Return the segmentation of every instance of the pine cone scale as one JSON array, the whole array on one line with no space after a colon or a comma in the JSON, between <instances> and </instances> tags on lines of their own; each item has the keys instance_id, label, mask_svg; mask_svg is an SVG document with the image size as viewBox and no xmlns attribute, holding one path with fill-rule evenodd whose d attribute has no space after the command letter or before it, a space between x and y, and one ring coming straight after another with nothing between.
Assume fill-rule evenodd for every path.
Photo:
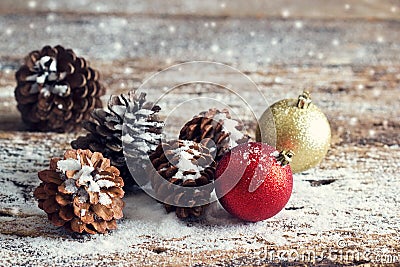
<instances>
[{"instance_id":1,"label":"pine cone scale","mask_svg":"<svg viewBox=\"0 0 400 267\"><path fill-rule=\"evenodd\" d=\"M116 220L111 220L113 221L108 221L107 224L107 228L113 230L117 229L117 225Z\"/></svg>"},{"instance_id":2,"label":"pine cone scale","mask_svg":"<svg viewBox=\"0 0 400 267\"><path fill-rule=\"evenodd\" d=\"M27 86L30 85L24 82L30 79L28 78L32 76L32 72L30 68L26 66L22 66L16 73L16 77L19 82L19 85ZM26 93L29 93L29 90L25 90ZM30 90L30 86L28 87ZM26 95L25 93L24 95Z\"/></svg>"},{"instance_id":3,"label":"pine cone scale","mask_svg":"<svg viewBox=\"0 0 400 267\"><path fill-rule=\"evenodd\" d=\"M34 190L34 194L38 200L43 200L47 199L47 194L43 187L38 187Z\"/></svg>"},{"instance_id":4,"label":"pine cone scale","mask_svg":"<svg viewBox=\"0 0 400 267\"><path fill-rule=\"evenodd\" d=\"M74 214L69 207L65 206L62 206L59 213L58 214L60 218L64 221L69 221L73 219L74 215Z\"/></svg>"},{"instance_id":5,"label":"pine cone scale","mask_svg":"<svg viewBox=\"0 0 400 267\"><path fill-rule=\"evenodd\" d=\"M45 193L49 196L54 196L56 195L56 191L58 188L58 186L56 184L52 183L49 183L45 184L43 188Z\"/></svg>"},{"instance_id":6,"label":"pine cone scale","mask_svg":"<svg viewBox=\"0 0 400 267\"><path fill-rule=\"evenodd\" d=\"M105 232L107 228L107 224L104 220L103 222L99 222L93 223L92 224L95 230L99 232Z\"/></svg>"},{"instance_id":7,"label":"pine cone scale","mask_svg":"<svg viewBox=\"0 0 400 267\"><path fill-rule=\"evenodd\" d=\"M53 214L48 216L50 220L55 226L59 226L60 227L65 225L66 221L61 218L57 213L53 213Z\"/></svg>"},{"instance_id":8,"label":"pine cone scale","mask_svg":"<svg viewBox=\"0 0 400 267\"><path fill-rule=\"evenodd\" d=\"M111 209L109 209L102 205L98 204L97 204L92 207L92 208L95 214L104 220L106 220L107 221L112 219L114 214L113 213Z\"/></svg>"},{"instance_id":9,"label":"pine cone scale","mask_svg":"<svg viewBox=\"0 0 400 267\"><path fill-rule=\"evenodd\" d=\"M62 207L66 206L71 203L70 199L67 198L60 194L57 194L55 198L56 202ZM60 190L60 186L58 189L58 191L64 194L68 194L68 192ZM38 195L37 198L39 198Z\"/></svg>"},{"instance_id":10,"label":"pine cone scale","mask_svg":"<svg viewBox=\"0 0 400 267\"><path fill-rule=\"evenodd\" d=\"M43 182L52 183L59 185L61 185L63 181L62 181L58 175L53 172L49 170L43 170L38 173L39 179L43 181Z\"/></svg>"},{"instance_id":11,"label":"pine cone scale","mask_svg":"<svg viewBox=\"0 0 400 267\"><path fill-rule=\"evenodd\" d=\"M43 208L46 212L47 213L53 213L57 211L58 211L58 206L55 200L54 196L48 198L43 201Z\"/></svg>"},{"instance_id":12,"label":"pine cone scale","mask_svg":"<svg viewBox=\"0 0 400 267\"><path fill-rule=\"evenodd\" d=\"M78 233L82 233L85 229L85 225L83 223L80 219L75 218L71 220L70 224L71 230Z\"/></svg>"}]
</instances>

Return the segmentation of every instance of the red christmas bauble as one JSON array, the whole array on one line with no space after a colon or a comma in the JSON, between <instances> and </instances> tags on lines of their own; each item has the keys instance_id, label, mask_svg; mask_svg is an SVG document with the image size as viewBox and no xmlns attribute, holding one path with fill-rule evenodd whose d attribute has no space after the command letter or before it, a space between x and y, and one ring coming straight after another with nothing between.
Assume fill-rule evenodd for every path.
<instances>
[{"instance_id":1,"label":"red christmas bauble","mask_svg":"<svg viewBox=\"0 0 400 267\"><path fill-rule=\"evenodd\" d=\"M267 219L275 215L285 207L291 195L293 183L292 171L287 161L292 155L287 156L284 152L279 153L273 147L263 143L253 142L237 145L221 159L217 166L215 184L217 196L222 206L231 214L243 220L248 221L255 222Z\"/></svg>"}]
</instances>

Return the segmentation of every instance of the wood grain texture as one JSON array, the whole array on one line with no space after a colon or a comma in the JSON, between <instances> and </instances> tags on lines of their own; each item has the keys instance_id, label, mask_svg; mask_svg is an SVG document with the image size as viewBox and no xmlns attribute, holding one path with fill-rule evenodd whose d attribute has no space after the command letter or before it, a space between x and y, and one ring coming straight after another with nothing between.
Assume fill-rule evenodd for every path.
<instances>
[{"instance_id":1,"label":"wood grain texture","mask_svg":"<svg viewBox=\"0 0 400 267\"><path fill-rule=\"evenodd\" d=\"M319 256L332 251L336 257L308 258L290 258L293 264L330 265L341 264L369 266L383 264L382 255L400 260L399 212L400 160L400 9L397 1L324 1L323 5L318 1L255 1L248 4L241 1L190 1L98 1L44 1L28 2L3 0L0 4L0 183L0 266L40 265L91 265L95 264L147 266L236 266L288 264L286 253L280 258L267 256L267 252L295 252L301 255L313 252ZM252 79L270 104L282 98L295 97L304 89L311 89L314 101L326 114L332 126L332 147L324 161L317 168L295 176L295 191L286 209L277 217L257 225L247 225L228 217L226 226L213 217L213 209L205 222L172 225L181 232L173 236L161 231L166 225L153 223L150 218L157 218L162 211L159 207L149 212L157 204L142 194L128 193L126 217L120 224L120 229L108 236L82 240L48 224L46 216L37 208L32 193L38 182L36 172L46 167L51 156L60 156L77 134L32 133L25 130L17 111L13 93L15 85L14 74L27 52L45 45L63 44L89 59L91 65L100 70L108 91L103 100L107 101L110 94L119 94L140 86L145 79L165 68L184 61L201 60L221 62L236 68ZM178 87L171 96L162 98L159 104L163 106L162 116L172 118L168 125L167 138L173 138L184 122L191 118L197 110L207 109L207 103L200 102L186 112L168 114L184 99L199 97L221 99L230 106L245 123L252 135L255 126L254 119L247 111L241 100L233 95L220 92L215 86L192 84ZM204 79L217 81L238 88L256 112L261 112L267 107L252 99L254 91L239 79L232 70L222 69L218 71L203 70ZM184 76L175 72L165 78L153 83L147 97L154 101L165 92L165 86L182 82ZM73 256L58 253L69 246L97 247L99 252ZM346 252L371 253L365 258L339 256ZM120 250L106 250L109 243L118 248L119 243L126 245ZM140 225L150 228L147 234L140 232ZM38 240L46 240L48 245L38 246ZM132 229L138 229L138 234L132 233Z\"/></svg>"},{"instance_id":2,"label":"wood grain texture","mask_svg":"<svg viewBox=\"0 0 400 267\"><path fill-rule=\"evenodd\" d=\"M122 15L190 17L214 17L218 18L233 17L240 17L265 18L278 17L336 19L341 19L350 18L355 19L359 18L364 19L399 19L398 6L398 1L394 0L326 0L322 2L315 0L305 0L300 3L295 0L271 1L252 0L248 1L240 1L206 0L202 1L190 0L172 0L168 1L158 0L143 1L137 0L116 0L111 4L105 0L99 0L94 3L87 1L76 0L64 1L48 0L36 1L22 1L4 0L0 2L0 13L49 12L82 14L93 13L99 14L106 13L112 13Z\"/></svg>"}]
</instances>

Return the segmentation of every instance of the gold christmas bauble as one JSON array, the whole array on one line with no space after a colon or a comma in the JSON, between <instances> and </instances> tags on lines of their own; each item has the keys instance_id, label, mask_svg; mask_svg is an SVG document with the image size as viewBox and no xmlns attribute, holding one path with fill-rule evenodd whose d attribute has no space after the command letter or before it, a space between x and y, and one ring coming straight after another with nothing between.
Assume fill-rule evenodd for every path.
<instances>
[{"instance_id":1,"label":"gold christmas bauble","mask_svg":"<svg viewBox=\"0 0 400 267\"><path fill-rule=\"evenodd\" d=\"M256 133L256 138L258 142L264 142L271 145L275 145L278 151L286 150L290 150L294 152L290 165L293 172L296 173L304 171L313 167L320 163L325 156L330 146L331 135L331 131L329 123L325 115L317 106L312 103L308 92L304 92L298 99L286 99L276 102L265 111L259 120L259 126Z\"/></svg>"}]
</instances>

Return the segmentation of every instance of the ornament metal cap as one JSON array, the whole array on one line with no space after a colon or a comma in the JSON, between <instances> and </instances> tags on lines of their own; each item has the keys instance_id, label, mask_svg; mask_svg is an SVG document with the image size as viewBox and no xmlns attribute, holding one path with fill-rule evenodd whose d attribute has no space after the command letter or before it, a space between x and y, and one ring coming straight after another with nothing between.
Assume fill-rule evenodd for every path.
<instances>
[{"instance_id":1,"label":"ornament metal cap","mask_svg":"<svg viewBox=\"0 0 400 267\"><path fill-rule=\"evenodd\" d=\"M311 98L310 92L308 91L303 91L303 92L300 96L299 94L297 105L298 108L302 108L303 109L308 108L308 107L312 101Z\"/></svg>"},{"instance_id":2,"label":"ornament metal cap","mask_svg":"<svg viewBox=\"0 0 400 267\"><path fill-rule=\"evenodd\" d=\"M282 150L276 158L277 162L280 162L281 166L285 166L289 164L292 160L293 155L294 157L294 152L290 150Z\"/></svg>"}]
</instances>

